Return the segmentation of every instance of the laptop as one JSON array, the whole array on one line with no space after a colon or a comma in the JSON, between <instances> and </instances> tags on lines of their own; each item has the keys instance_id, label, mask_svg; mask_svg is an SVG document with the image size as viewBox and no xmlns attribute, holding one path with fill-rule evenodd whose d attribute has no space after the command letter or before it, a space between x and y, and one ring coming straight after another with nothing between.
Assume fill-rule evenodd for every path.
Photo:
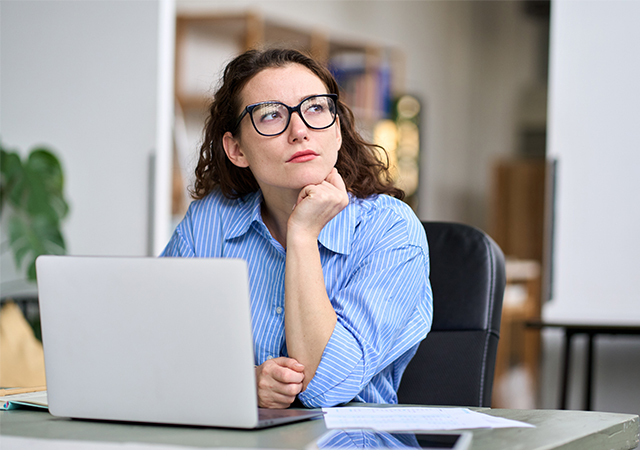
<instances>
[{"instance_id":1,"label":"laptop","mask_svg":"<svg viewBox=\"0 0 640 450\"><path fill-rule=\"evenodd\" d=\"M323 412L303 409L269 410L258 408L251 323L247 264L241 259L40 256L36 263L49 412L55 416L74 418L252 429L281 424L321 416Z\"/></svg>"}]
</instances>

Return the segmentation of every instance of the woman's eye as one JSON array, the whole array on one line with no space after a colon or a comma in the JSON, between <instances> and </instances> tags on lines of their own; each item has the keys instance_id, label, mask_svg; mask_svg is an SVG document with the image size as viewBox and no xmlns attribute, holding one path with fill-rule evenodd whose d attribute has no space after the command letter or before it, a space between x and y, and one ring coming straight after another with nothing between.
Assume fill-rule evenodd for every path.
<instances>
[{"instance_id":1,"label":"woman's eye","mask_svg":"<svg viewBox=\"0 0 640 450\"><path fill-rule=\"evenodd\" d=\"M321 113L325 110L325 106L322 104L317 102L315 103L310 105L306 108L305 112L310 113Z\"/></svg>"},{"instance_id":2,"label":"woman's eye","mask_svg":"<svg viewBox=\"0 0 640 450\"><path fill-rule=\"evenodd\" d=\"M272 112L266 113L261 116L260 120L264 122L264 121L268 121L277 119L279 116L278 112L276 111Z\"/></svg>"},{"instance_id":3,"label":"woman's eye","mask_svg":"<svg viewBox=\"0 0 640 450\"><path fill-rule=\"evenodd\" d=\"M267 122L282 119L282 113L278 107L272 107L268 106L261 108L258 112L258 117L260 122Z\"/></svg>"}]
</instances>

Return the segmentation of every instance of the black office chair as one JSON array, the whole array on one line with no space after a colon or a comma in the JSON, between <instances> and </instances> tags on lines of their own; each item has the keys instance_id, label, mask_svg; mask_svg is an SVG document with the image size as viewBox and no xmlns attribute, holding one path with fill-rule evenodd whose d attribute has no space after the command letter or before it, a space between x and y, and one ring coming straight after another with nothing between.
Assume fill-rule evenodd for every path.
<instances>
[{"instance_id":1,"label":"black office chair","mask_svg":"<svg viewBox=\"0 0 640 450\"><path fill-rule=\"evenodd\" d=\"M398 390L399 403L412 404L475 406L490 407L492 388L501 317L505 280L504 256L497 244L483 232L470 226L455 223L423 222L429 245L431 268L430 278L433 290L434 308L432 328L405 371Z\"/></svg>"}]
</instances>

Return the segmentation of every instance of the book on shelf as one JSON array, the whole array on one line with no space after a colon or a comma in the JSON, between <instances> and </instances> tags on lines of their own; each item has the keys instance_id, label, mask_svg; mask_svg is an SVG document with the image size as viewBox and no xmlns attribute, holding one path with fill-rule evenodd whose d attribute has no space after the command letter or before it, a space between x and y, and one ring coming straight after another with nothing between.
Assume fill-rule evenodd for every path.
<instances>
[{"instance_id":1,"label":"book on shelf","mask_svg":"<svg viewBox=\"0 0 640 450\"><path fill-rule=\"evenodd\" d=\"M375 121L390 117L393 103L391 88L391 68L385 60L374 64L367 61L367 55L362 52L342 52L336 54L329 59L328 68L338 83L345 102L354 112L359 119L370 121Z\"/></svg>"}]
</instances>

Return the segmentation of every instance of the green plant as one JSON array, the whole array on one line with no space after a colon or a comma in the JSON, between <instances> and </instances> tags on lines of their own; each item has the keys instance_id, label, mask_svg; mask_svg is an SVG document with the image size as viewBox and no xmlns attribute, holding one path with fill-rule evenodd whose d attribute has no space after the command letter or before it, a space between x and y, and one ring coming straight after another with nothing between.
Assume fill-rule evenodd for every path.
<instances>
[{"instance_id":1,"label":"green plant","mask_svg":"<svg viewBox=\"0 0 640 450\"><path fill-rule=\"evenodd\" d=\"M57 157L47 148L39 147L32 149L24 160L15 152L7 151L0 142L0 170L1 174L0 193L0 216L8 214L8 242L2 242L2 252L11 249L17 267L21 270L25 261L27 279L32 281L36 280L35 261L38 256L44 254L66 254L66 245L60 228L62 219L67 215L69 209L63 193L64 177L61 165Z\"/></svg>"}]
</instances>

